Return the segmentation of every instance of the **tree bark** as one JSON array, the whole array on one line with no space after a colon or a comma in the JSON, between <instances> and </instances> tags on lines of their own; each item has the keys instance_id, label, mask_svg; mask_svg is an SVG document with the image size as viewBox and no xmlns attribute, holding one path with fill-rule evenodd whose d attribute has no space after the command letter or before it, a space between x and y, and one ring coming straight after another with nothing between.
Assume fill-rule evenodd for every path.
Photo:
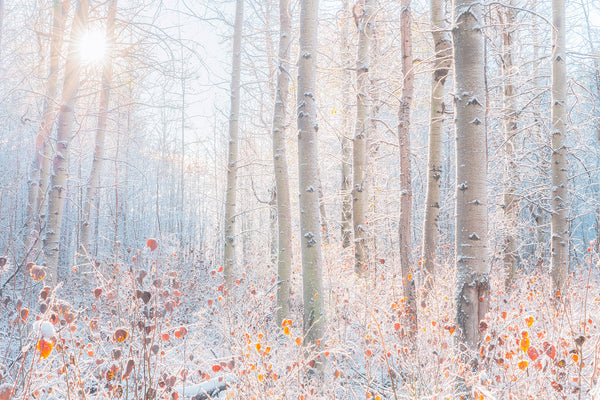
<instances>
[{"instance_id":1,"label":"tree bark","mask_svg":"<svg viewBox=\"0 0 600 400\"><path fill-rule=\"evenodd\" d=\"M99 113L97 123L94 154L89 178L86 189L86 194L81 225L81 236L79 252L79 258L80 272L84 273L89 271L90 260L91 252L90 240L91 224L91 211L94 200L99 195L98 190L104 156L104 146L108 114L108 110L112 79L112 51L114 44L114 30L117 6L117 0L111 0L108 11L106 32L107 48L106 59L104 63L100 96Z\"/></svg>"},{"instance_id":2,"label":"tree bark","mask_svg":"<svg viewBox=\"0 0 600 400\"><path fill-rule=\"evenodd\" d=\"M500 14L500 20L503 26L502 43L502 56L501 60L503 80L503 118L502 123L504 134L504 140L503 147L505 159L504 163L505 171L505 178L503 200L504 223L505 225L503 255L502 254L505 278L505 287L510 289L517 269L518 255L517 242L518 206L515 186L518 182L518 172L515 157L515 152L517 125L515 78L517 71L513 62L513 48L515 40L515 11L512 7L512 0L509 0L508 5Z\"/></svg>"},{"instance_id":3,"label":"tree bark","mask_svg":"<svg viewBox=\"0 0 600 400\"><path fill-rule=\"evenodd\" d=\"M317 120L317 110L315 98L316 72L316 59L318 48L318 0L306 0L301 2L300 21L300 55L298 73L297 108L298 142L299 195L303 284L303 300L304 304L303 323L305 346L315 346L325 333L325 319L324 300L322 284L322 262L321 237L319 219L319 201L318 194L319 186Z\"/></svg>"},{"instance_id":4,"label":"tree bark","mask_svg":"<svg viewBox=\"0 0 600 400\"><path fill-rule=\"evenodd\" d=\"M342 21L340 44L340 52L342 55L342 87L344 91L342 98L342 109L343 117L341 139L341 195L342 199L341 222L341 230L342 246L345 249L351 246L353 239L352 211L352 142L349 137L351 128L350 113L350 106L351 100L349 87L351 87L351 73L349 69L349 54L350 52L348 39L349 33L349 19L347 15ZM345 14L350 13L348 0L343 0L343 9Z\"/></svg>"},{"instance_id":5,"label":"tree bark","mask_svg":"<svg viewBox=\"0 0 600 400\"><path fill-rule=\"evenodd\" d=\"M452 43L446 26L443 0L432 0L430 4L430 19L435 52L434 69L431 78L429 133L426 195L421 260L424 271L425 290L429 292L434 277L438 238L438 224L440 208L440 193L442 174L442 134L444 107L443 99L445 83L452 63Z\"/></svg>"},{"instance_id":6,"label":"tree bark","mask_svg":"<svg viewBox=\"0 0 600 400\"><path fill-rule=\"evenodd\" d=\"M490 267L488 258L487 231L487 190L486 185L487 175L486 148L484 70L484 49L482 5L468 0L455 0L453 28L455 73L456 177L456 300L457 311L456 316L461 351L467 350L476 351L480 340L479 324L489 309L489 275Z\"/></svg>"},{"instance_id":7,"label":"tree bark","mask_svg":"<svg viewBox=\"0 0 600 400\"><path fill-rule=\"evenodd\" d=\"M566 283L569 261L569 237L568 204L569 200L568 187L568 178L567 149L565 144L567 131L566 126L567 77L566 62L565 0L552 0L552 20L553 24L552 35L553 47L552 56L551 131L552 135L551 144L552 149L551 164L552 191L551 196L552 201L551 224L551 262L550 271L555 295L558 299L563 293Z\"/></svg>"},{"instance_id":8,"label":"tree bark","mask_svg":"<svg viewBox=\"0 0 600 400\"><path fill-rule=\"evenodd\" d=\"M234 279L235 257L235 223L238 157L238 143L240 96L241 52L241 47L243 23L243 0L237 0L233 42L232 71L230 103L229 130L229 140L227 174L226 199L224 220L225 228L224 261L224 269L225 281L227 289L231 289Z\"/></svg>"},{"instance_id":9,"label":"tree bark","mask_svg":"<svg viewBox=\"0 0 600 400\"><path fill-rule=\"evenodd\" d=\"M25 251L30 252L30 247L35 243L36 249L40 247L39 236L41 232L42 213L45 211L51 155L50 139L56 115L56 100L58 88L58 80L61 48L62 48L66 17L70 6L70 0L65 0L61 2L56 2L53 8L53 26L51 34L50 53L50 64L47 85L47 90L43 105L42 120L36 139L36 152L32 162L28 184L27 219L25 230Z\"/></svg>"},{"instance_id":10,"label":"tree bark","mask_svg":"<svg viewBox=\"0 0 600 400\"><path fill-rule=\"evenodd\" d=\"M77 40L82 34L87 23L88 11L88 0L79 0L71 31L71 40L65 67L65 77L62 96L62 104L59 112L56 147L56 152L53 162L53 173L50 182L47 219L45 234L43 241L43 250L51 277L54 282L58 282L58 274L59 246L65 196L66 196L69 161L69 146L73 129L74 117L74 109L76 98L80 83L80 76L81 64L78 58Z\"/></svg>"},{"instance_id":11,"label":"tree bark","mask_svg":"<svg viewBox=\"0 0 600 400\"><path fill-rule=\"evenodd\" d=\"M323 187L321 182L319 178L318 198L319 196L319 207L320 219L322 235L322 240L323 244L329 244L329 234L328 229L327 216L325 204Z\"/></svg>"},{"instance_id":12,"label":"tree bark","mask_svg":"<svg viewBox=\"0 0 600 400\"><path fill-rule=\"evenodd\" d=\"M409 332L412 337L416 334L417 326L416 294L412 255L412 191L410 129L410 116L414 86L414 79L412 49L411 20L410 0L401 0L401 50L403 79L402 96L398 119L398 126L400 170L400 207L399 230L399 246L403 292L406 302Z\"/></svg>"},{"instance_id":13,"label":"tree bark","mask_svg":"<svg viewBox=\"0 0 600 400\"><path fill-rule=\"evenodd\" d=\"M358 30L358 44L356 64L356 85L357 89L356 98L356 117L355 132L353 140L353 171L352 212L355 248L355 272L360 276L364 276L368 269L367 238L367 229L366 212L368 200L367 169L367 148L368 132L370 125L368 120L369 116L369 53L372 5L370 0L359 0L353 9L354 16Z\"/></svg>"},{"instance_id":14,"label":"tree bark","mask_svg":"<svg viewBox=\"0 0 600 400\"><path fill-rule=\"evenodd\" d=\"M280 30L278 56L277 84L273 120L273 149L277 212L278 235L277 266L278 264L277 318L278 326L285 319L290 318L290 299L292 251L292 244L291 239L292 233L291 216L290 193L285 139L286 121L289 84L290 79L289 70L289 64L291 41L291 21L289 0L279 0Z\"/></svg>"}]
</instances>

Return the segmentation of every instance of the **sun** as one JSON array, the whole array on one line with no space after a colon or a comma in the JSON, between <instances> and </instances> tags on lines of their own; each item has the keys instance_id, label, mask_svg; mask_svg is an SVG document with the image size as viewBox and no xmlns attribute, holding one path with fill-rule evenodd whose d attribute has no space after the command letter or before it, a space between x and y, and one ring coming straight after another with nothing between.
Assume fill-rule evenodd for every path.
<instances>
[{"instance_id":1,"label":"sun","mask_svg":"<svg viewBox=\"0 0 600 400\"><path fill-rule=\"evenodd\" d=\"M82 62L88 64L101 63L106 55L106 47L107 47L105 34L99 31L92 30L84 33L79 42L79 55Z\"/></svg>"}]
</instances>

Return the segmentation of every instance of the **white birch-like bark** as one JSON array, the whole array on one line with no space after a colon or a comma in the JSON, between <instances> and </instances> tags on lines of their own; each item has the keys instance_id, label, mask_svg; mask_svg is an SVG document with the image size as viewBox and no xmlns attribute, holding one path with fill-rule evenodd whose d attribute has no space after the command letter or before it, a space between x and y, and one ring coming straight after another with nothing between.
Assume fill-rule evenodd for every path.
<instances>
[{"instance_id":1,"label":"white birch-like bark","mask_svg":"<svg viewBox=\"0 0 600 400\"><path fill-rule=\"evenodd\" d=\"M370 29L372 8L370 0L359 0L353 10L354 16L358 30L358 43L356 65L356 116L355 131L353 141L353 169L352 211L355 251L355 272L362 277L368 269L367 238L367 229L366 212L368 200L367 169L367 146L368 132L370 125L368 120L369 114L369 61Z\"/></svg>"},{"instance_id":2,"label":"white birch-like bark","mask_svg":"<svg viewBox=\"0 0 600 400\"><path fill-rule=\"evenodd\" d=\"M106 29L107 49L106 59L104 61L100 97L99 112L96 131L94 152L91 170L86 189L86 194L81 224L81 233L79 255L80 272L85 273L89 268L89 257L91 253L90 241L91 231L91 215L92 206L97 196L99 195L98 190L104 156L104 146L108 114L108 110L112 78L112 52L114 45L114 33L117 4L117 0L111 0L109 6Z\"/></svg>"},{"instance_id":3,"label":"white birch-like bark","mask_svg":"<svg viewBox=\"0 0 600 400\"><path fill-rule=\"evenodd\" d=\"M502 39L502 54L501 61L503 78L503 118L502 123L504 134L504 140L503 147L505 159L505 178L503 200L504 223L505 225L503 255L502 255L505 278L505 287L510 288L517 269L518 257L517 240L518 208L516 192L516 185L518 181L518 173L515 158L515 153L517 126L517 120L515 78L517 74L517 70L513 62L516 30L515 21L515 11L512 7L512 0L508 0L507 6L500 16L501 22L504 15Z\"/></svg>"},{"instance_id":4,"label":"white birch-like bark","mask_svg":"<svg viewBox=\"0 0 600 400\"><path fill-rule=\"evenodd\" d=\"M342 100L342 110L343 115L341 139L341 196L342 200L341 221L341 235L343 248L347 248L351 246L353 239L352 214L352 142L350 139L351 124L350 115L350 106L351 100L349 87L351 87L351 73L348 67L350 64L349 60L350 48L348 39L349 33L349 23L350 19L347 16L342 18L341 34L340 41L340 52L342 56L342 72L341 70L343 91ZM348 0L343 0L342 8L345 14L350 13Z\"/></svg>"},{"instance_id":5,"label":"white birch-like bark","mask_svg":"<svg viewBox=\"0 0 600 400\"><path fill-rule=\"evenodd\" d=\"M323 337L325 329L325 319L324 300L322 282L322 268L321 229L319 221L319 200L318 196L319 186L317 121L316 92L316 60L318 49L318 0L306 0L301 2L300 11L300 57L298 65L298 78L297 101L299 193L302 265L303 277L303 300L304 304L303 323L305 346L314 346Z\"/></svg>"},{"instance_id":6,"label":"white birch-like bark","mask_svg":"<svg viewBox=\"0 0 600 400\"><path fill-rule=\"evenodd\" d=\"M400 166L400 206L399 229L399 246L403 292L405 300L410 335L415 336L417 327L416 293L412 254L412 184L410 130L410 117L414 87L414 77L412 47L411 22L412 18L410 4L410 0L401 0L401 51L403 80L402 95L398 118L399 156Z\"/></svg>"},{"instance_id":7,"label":"white birch-like bark","mask_svg":"<svg viewBox=\"0 0 600 400\"><path fill-rule=\"evenodd\" d=\"M79 0L72 26L70 45L65 67L65 77L62 95L62 102L58 118L57 138L55 147L56 151L53 162L53 168L49 190L47 219L43 244L43 250L47 266L54 282L58 282L59 261L59 249L62 220L67 184L69 160L69 146L73 129L75 102L80 83L80 75L81 65L78 52L78 40L81 36L87 23L88 11L88 0Z\"/></svg>"},{"instance_id":8,"label":"white birch-like bark","mask_svg":"<svg viewBox=\"0 0 600 400\"><path fill-rule=\"evenodd\" d=\"M427 176L427 182L421 259L424 275L425 289L429 290L434 277L438 239L440 203L440 192L442 176L442 132L444 108L443 100L445 83L452 63L452 42L446 26L443 0L431 0L430 7L430 20L435 51L434 68L431 78L428 155Z\"/></svg>"},{"instance_id":9,"label":"white birch-like bark","mask_svg":"<svg viewBox=\"0 0 600 400\"><path fill-rule=\"evenodd\" d=\"M552 182L551 195L552 204L551 221L551 259L550 274L552 278L554 294L559 298L563 294L566 283L569 261L568 182L567 148L565 143L567 131L566 125L567 89L565 12L565 0L552 0L552 40L553 44L552 59L551 117L551 132L552 136L551 143L552 152L551 159L551 178Z\"/></svg>"},{"instance_id":10,"label":"white birch-like bark","mask_svg":"<svg viewBox=\"0 0 600 400\"><path fill-rule=\"evenodd\" d=\"M66 17L70 6L70 0L55 2L53 9L53 23L50 46L50 63L47 84L47 90L43 105L42 120L36 139L36 152L32 162L28 186L27 221L25 232L25 251L30 252L30 247L34 244L37 249L41 248L39 238L41 229L42 215L45 211L51 155L50 139L56 115L56 100L58 88L58 80L61 48L62 48Z\"/></svg>"},{"instance_id":11,"label":"white birch-like bark","mask_svg":"<svg viewBox=\"0 0 600 400\"><path fill-rule=\"evenodd\" d=\"M320 221L322 234L322 238L323 244L329 244L329 236L327 220L327 216L325 204L323 187L321 182L319 179L319 190L318 188L319 205Z\"/></svg>"},{"instance_id":12,"label":"white birch-like bark","mask_svg":"<svg viewBox=\"0 0 600 400\"><path fill-rule=\"evenodd\" d=\"M241 47L243 23L243 0L236 0L236 9L233 40L232 70L231 85L229 127L229 138L225 213L224 217L225 233L224 256L224 269L225 281L227 289L231 289L234 279L235 257L235 224L238 158L240 94L241 56Z\"/></svg>"},{"instance_id":13,"label":"white birch-like bark","mask_svg":"<svg viewBox=\"0 0 600 400\"><path fill-rule=\"evenodd\" d=\"M455 0L453 24L455 75L456 175L456 302L457 309L456 318L461 349L477 350L480 339L479 325L489 308L489 275L490 267L488 258L487 191L486 183L487 177L486 148L484 71L484 47L482 5L468 0Z\"/></svg>"},{"instance_id":14,"label":"white birch-like bark","mask_svg":"<svg viewBox=\"0 0 600 400\"><path fill-rule=\"evenodd\" d=\"M273 121L273 150L276 191L278 245L277 252L278 278L277 303L278 308L277 315L277 321L279 326L284 319L290 318L290 298L292 251L292 244L291 239L292 233L290 195L287 158L285 140L287 107L288 99L291 37L291 21L289 0L279 0L279 18L280 28L278 57L277 83Z\"/></svg>"}]
</instances>

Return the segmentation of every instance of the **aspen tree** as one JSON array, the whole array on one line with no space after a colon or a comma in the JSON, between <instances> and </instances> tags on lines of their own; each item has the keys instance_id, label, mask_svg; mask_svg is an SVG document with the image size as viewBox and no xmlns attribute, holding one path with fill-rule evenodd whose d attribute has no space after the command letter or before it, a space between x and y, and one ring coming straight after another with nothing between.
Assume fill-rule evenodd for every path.
<instances>
[{"instance_id":1,"label":"aspen tree","mask_svg":"<svg viewBox=\"0 0 600 400\"><path fill-rule=\"evenodd\" d=\"M442 176L442 132L444 108L443 100L445 83L452 63L452 42L446 26L443 0L430 0L430 20L435 53L434 64L434 70L431 77L431 84L430 105L427 180L421 260L425 276L425 289L429 290L435 271L435 257L437 252L440 205L440 192Z\"/></svg>"},{"instance_id":2,"label":"aspen tree","mask_svg":"<svg viewBox=\"0 0 600 400\"><path fill-rule=\"evenodd\" d=\"M414 273L413 268L411 231L412 233L412 184L410 130L410 117L414 87L414 77L412 47L410 0L401 0L401 48L403 83L401 102L398 117L398 126L400 169L400 207L399 230L399 246L403 292L406 302L409 330L411 336L416 334L417 323L416 296Z\"/></svg>"},{"instance_id":3,"label":"aspen tree","mask_svg":"<svg viewBox=\"0 0 600 400\"><path fill-rule=\"evenodd\" d=\"M325 327L325 319L324 300L322 284L322 261L321 238L319 218L319 200L318 196L319 184L317 133L318 127L316 118L317 114L315 86L316 82L316 59L318 48L318 0L306 0L301 2L300 13L300 56L298 66L297 110L298 138L299 201L300 211L301 243L303 282L303 300L304 304L303 325L306 346L316 345L324 335Z\"/></svg>"},{"instance_id":4,"label":"aspen tree","mask_svg":"<svg viewBox=\"0 0 600 400\"><path fill-rule=\"evenodd\" d=\"M341 140L341 151L342 155L341 166L341 193L342 199L341 222L341 230L342 246L346 248L350 247L353 239L352 216L352 142L349 137L351 128L350 113L350 91L347 86L350 86L351 78L351 73L348 67L349 63L348 56L350 51L348 38L350 17L344 16L341 22L340 52L342 55L342 86L344 91L342 98L342 109L343 117ZM348 0L343 0L343 6L344 14L350 13Z\"/></svg>"},{"instance_id":5,"label":"aspen tree","mask_svg":"<svg viewBox=\"0 0 600 400\"><path fill-rule=\"evenodd\" d=\"M517 72L513 62L514 54L513 50L516 32L515 19L515 11L512 7L512 0L508 0L508 7L504 8L500 15L500 21L503 22L501 63L503 79L503 110L502 123L504 134L503 148L505 159L505 181L502 208L503 208L505 229L504 236L503 260L505 277L505 287L510 288L517 268L518 257L517 240L517 221L518 206L515 186L518 180L518 174L515 156L517 125L515 78Z\"/></svg>"},{"instance_id":6,"label":"aspen tree","mask_svg":"<svg viewBox=\"0 0 600 400\"><path fill-rule=\"evenodd\" d=\"M114 30L117 6L117 0L111 0L108 11L106 32L107 48L107 52L103 67L99 109L95 140L95 146L91 170L86 189L86 194L81 224L80 255L80 264L85 264L91 249L90 245L91 217L92 203L98 195L98 189L104 155L104 145L106 133L106 128L108 116L108 110L111 87L112 75L112 51L114 44ZM85 267L82 272L85 272Z\"/></svg>"},{"instance_id":7,"label":"aspen tree","mask_svg":"<svg viewBox=\"0 0 600 400\"><path fill-rule=\"evenodd\" d=\"M88 13L88 0L79 0L71 31L71 40L65 67L65 76L62 97L62 101L58 119L56 150L53 162L53 168L49 190L47 219L45 233L43 241L43 250L46 262L54 282L58 282L59 260L59 249L62 221L67 185L69 158L69 146L73 130L75 102L80 83L81 64L78 52L78 40L82 35L87 23Z\"/></svg>"},{"instance_id":8,"label":"aspen tree","mask_svg":"<svg viewBox=\"0 0 600 400\"><path fill-rule=\"evenodd\" d=\"M278 277L277 306L278 306L277 319L278 324L290 316L290 287L292 255L292 244L291 239L292 233L290 195L285 139L289 83L290 79L289 70L290 66L289 62L291 41L291 21L289 0L279 0L279 23L280 21L277 79L273 120L273 153L276 190L278 246L277 253Z\"/></svg>"},{"instance_id":9,"label":"aspen tree","mask_svg":"<svg viewBox=\"0 0 600 400\"><path fill-rule=\"evenodd\" d=\"M567 150L565 142L567 133L566 124L567 91L565 11L565 0L552 0L552 39L553 47L551 60L552 64L551 113L551 146L552 150L551 161L551 178L552 182L551 193L552 206L551 219L551 260L550 273L553 283L553 289L557 299L561 296L566 284L569 261L569 236L568 205L569 201L568 190L568 179Z\"/></svg>"},{"instance_id":10,"label":"aspen tree","mask_svg":"<svg viewBox=\"0 0 600 400\"><path fill-rule=\"evenodd\" d=\"M238 148L240 96L241 52L241 48L243 21L243 0L236 0L236 7L233 42L230 106L229 125L229 134L228 157L225 213L224 217L225 225L224 268L226 287L231 290L234 278L235 254L235 224L238 157Z\"/></svg>"},{"instance_id":11,"label":"aspen tree","mask_svg":"<svg viewBox=\"0 0 600 400\"><path fill-rule=\"evenodd\" d=\"M355 247L355 272L361 276L365 274L368 265L367 242L367 228L366 213L368 198L367 175L367 144L368 130L370 126L368 119L369 115L369 60L370 30L372 6L370 0L359 0L353 9L354 16L358 30L358 43L356 65L356 117L355 132L353 140L353 167L352 213Z\"/></svg>"},{"instance_id":12,"label":"aspen tree","mask_svg":"<svg viewBox=\"0 0 600 400\"><path fill-rule=\"evenodd\" d=\"M70 5L70 0L56 1L53 7L53 25L51 33L50 52L50 63L47 84L47 90L43 106L42 119L36 139L36 152L32 163L29 180L27 212L27 225L25 231L25 251L29 251L32 244L31 240L39 236L41 232L42 213L45 213L47 191L51 165L51 151L50 140L56 116L56 108L55 104L58 92L58 79L62 46L65 28L65 23ZM38 240L35 247L39 249L40 242Z\"/></svg>"},{"instance_id":13,"label":"aspen tree","mask_svg":"<svg viewBox=\"0 0 600 400\"><path fill-rule=\"evenodd\" d=\"M456 160L456 300L457 311L456 318L461 350L476 350L480 340L479 324L489 309L489 277L490 267L488 258L487 191L486 183L487 177L486 149L484 69L484 40L482 32L482 5L468 0L454 0L453 30L455 73L455 94Z\"/></svg>"}]
</instances>

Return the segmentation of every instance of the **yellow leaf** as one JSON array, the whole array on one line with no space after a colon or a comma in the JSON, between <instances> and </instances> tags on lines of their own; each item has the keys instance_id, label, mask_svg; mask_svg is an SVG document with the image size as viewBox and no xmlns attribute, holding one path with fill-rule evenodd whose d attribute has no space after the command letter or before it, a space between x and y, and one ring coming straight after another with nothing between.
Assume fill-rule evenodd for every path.
<instances>
[{"instance_id":1,"label":"yellow leaf","mask_svg":"<svg viewBox=\"0 0 600 400\"><path fill-rule=\"evenodd\" d=\"M518 367L522 370L525 370L527 368L528 364L528 362L524 360L523 360L518 363Z\"/></svg>"}]
</instances>

